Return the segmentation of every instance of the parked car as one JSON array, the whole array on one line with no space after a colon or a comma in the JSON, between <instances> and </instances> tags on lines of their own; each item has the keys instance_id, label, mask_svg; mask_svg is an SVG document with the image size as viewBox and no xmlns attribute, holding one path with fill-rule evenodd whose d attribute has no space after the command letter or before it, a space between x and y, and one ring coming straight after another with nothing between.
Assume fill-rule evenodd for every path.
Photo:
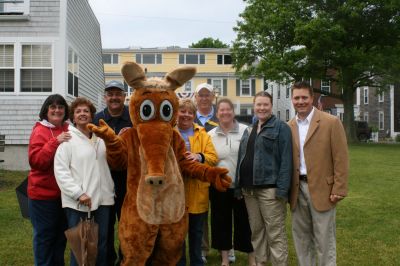
<instances>
[{"instance_id":1,"label":"parked car","mask_svg":"<svg viewBox=\"0 0 400 266\"><path fill-rule=\"evenodd\" d=\"M355 121L356 133L357 137L359 141L366 141L371 138L371 135L372 129L373 128L369 127L368 122L364 121Z\"/></svg>"}]
</instances>

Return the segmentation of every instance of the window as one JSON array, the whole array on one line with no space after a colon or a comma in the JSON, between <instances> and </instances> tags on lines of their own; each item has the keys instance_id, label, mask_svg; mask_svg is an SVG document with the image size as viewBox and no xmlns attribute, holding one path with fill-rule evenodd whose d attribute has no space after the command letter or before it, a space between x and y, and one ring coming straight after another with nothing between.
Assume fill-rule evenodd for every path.
<instances>
[{"instance_id":1,"label":"window","mask_svg":"<svg viewBox=\"0 0 400 266\"><path fill-rule=\"evenodd\" d=\"M205 54L179 54L179 64L205 64Z\"/></svg>"},{"instance_id":2,"label":"window","mask_svg":"<svg viewBox=\"0 0 400 266\"><path fill-rule=\"evenodd\" d=\"M222 79L212 79L212 82L211 82L214 89L215 94L217 91L218 93L219 94L215 96L224 96L223 93L223 86Z\"/></svg>"},{"instance_id":3,"label":"window","mask_svg":"<svg viewBox=\"0 0 400 266\"><path fill-rule=\"evenodd\" d=\"M125 81L120 81L123 82L125 91L126 91L126 100L130 100L129 99L133 93L133 88L128 85Z\"/></svg>"},{"instance_id":4,"label":"window","mask_svg":"<svg viewBox=\"0 0 400 266\"><path fill-rule=\"evenodd\" d=\"M290 85L287 85L286 88L286 98L289 98L290 96Z\"/></svg>"},{"instance_id":5,"label":"window","mask_svg":"<svg viewBox=\"0 0 400 266\"><path fill-rule=\"evenodd\" d=\"M14 92L14 78L15 74L14 65L14 46L10 44L6 44L4 45L0 45L0 92Z\"/></svg>"},{"instance_id":6,"label":"window","mask_svg":"<svg viewBox=\"0 0 400 266\"><path fill-rule=\"evenodd\" d=\"M321 92L326 93L330 93L331 87L330 81L328 80L321 80Z\"/></svg>"},{"instance_id":7,"label":"window","mask_svg":"<svg viewBox=\"0 0 400 266\"><path fill-rule=\"evenodd\" d=\"M153 54L136 54L136 63L141 64L162 64L162 54L157 54L151 53Z\"/></svg>"},{"instance_id":8,"label":"window","mask_svg":"<svg viewBox=\"0 0 400 266\"><path fill-rule=\"evenodd\" d=\"M241 95L239 96L251 96L251 84L250 79L246 79L248 80L241 80L241 84L240 89Z\"/></svg>"},{"instance_id":9,"label":"window","mask_svg":"<svg viewBox=\"0 0 400 266\"><path fill-rule=\"evenodd\" d=\"M28 15L29 13L30 1L28 0L0 0L0 15Z\"/></svg>"},{"instance_id":10,"label":"window","mask_svg":"<svg viewBox=\"0 0 400 266\"><path fill-rule=\"evenodd\" d=\"M184 85L184 92L192 92L192 82L193 84L192 80L187 81Z\"/></svg>"},{"instance_id":11,"label":"window","mask_svg":"<svg viewBox=\"0 0 400 266\"><path fill-rule=\"evenodd\" d=\"M103 54L102 57L103 64L118 64L118 54Z\"/></svg>"},{"instance_id":12,"label":"window","mask_svg":"<svg viewBox=\"0 0 400 266\"><path fill-rule=\"evenodd\" d=\"M269 86L267 85L269 85L267 80L263 80L263 89L264 91L268 91Z\"/></svg>"},{"instance_id":13,"label":"window","mask_svg":"<svg viewBox=\"0 0 400 266\"><path fill-rule=\"evenodd\" d=\"M368 112L364 112L363 119L364 121L368 122L369 120L369 113Z\"/></svg>"},{"instance_id":14,"label":"window","mask_svg":"<svg viewBox=\"0 0 400 266\"><path fill-rule=\"evenodd\" d=\"M368 93L368 87L364 87L363 91L364 95L364 104L368 104L369 100Z\"/></svg>"},{"instance_id":15,"label":"window","mask_svg":"<svg viewBox=\"0 0 400 266\"><path fill-rule=\"evenodd\" d=\"M277 111L277 117L280 119L281 118L280 111Z\"/></svg>"},{"instance_id":16,"label":"window","mask_svg":"<svg viewBox=\"0 0 400 266\"><path fill-rule=\"evenodd\" d=\"M79 77L79 60L78 56L76 52L70 48L68 50L68 94L78 97Z\"/></svg>"},{"instance_id":17,"label":"window","mask_svg":"<svg viewBox=\"0 0 400 266\"><path fill-rule=\"evenodd\" d=\"M277 99L280 99L281 92L280 91L280 86L278 86L277 89Z\"/></svg>"},{"instance_id":18,"label":"window","mask_svg":"<svg viewBox=\"0 0 400 266\"><path fill-rule=\"evenodd\" d=\"M384 113L383 111L379 111L379 115L378 119L379 117L379 123L378 121L379 125L379 130L384 130Z\"/></svg>"},{"instance_id":19,"label":"window","mask_svg":"<svg viewBox=\"0 0 400 266\"><path fill-rule=\"evenodd\" d=\"M340 120L343 122L344 120L344 113L340 112L339 115Z\"/></svg>"},{"instance_id":20,"label":"window","mask_svg":"<svg viewBox=\"0 0 400 266\"><path fill-rule=\"evenodd\" d=\"M384 102L384 92L383 91L379 93L378 96L378 101L380 102Z\"/></svg>"},{"instance_id":21,"label":"window","mask_svg":"<svg viewBox=\"0 0 400 266\"><path fill-rule=\"evenodd\" d=\"M41 44L37 44L33 45L29 44L30 45L22 45L22 51L21 74L21 92L52 92L52 49L51 45Z\"/></svg>"},{"instance_id":22,"label":"window","mask_svg":"<svg viewBox=\"0 0 400 266\"><path fill-rule=\"evenodd\" d=\"M226 54L224 55L217 55L217 64L220 65L232 64L232 59L231 55Z\"/></svg>"},{"instance_id":23,"label":"window","mask_svg":"<svg viewBox=\"0 0 400 266\"><path fill-rule=\"evenodd\" d=\"M289 109L286 109L286 122L290 120L290 114Z\"/></svg>"}]
</instances>

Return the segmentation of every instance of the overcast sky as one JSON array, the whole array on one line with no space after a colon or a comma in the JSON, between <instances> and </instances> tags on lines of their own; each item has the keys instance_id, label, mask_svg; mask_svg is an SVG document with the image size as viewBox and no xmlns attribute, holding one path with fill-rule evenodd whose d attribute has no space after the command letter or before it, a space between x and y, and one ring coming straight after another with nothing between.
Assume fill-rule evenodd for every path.
<instances>
[{"instance_id":1,"label":"overcast sky","mask_svg":"<svg viewBox=\"0 0 400 266\"><path fill-rule=\"evenodd\" d=\"M187 47L192 43L206 37L218 38L223 42L229 44L234 40L236 35L232 28L236 25L239 15L245 8L245 3L241 0L129 0L88 0L100 24L101 30L103 48L117 48L138 47L150 48L153 47L163 47L175 45L182 47Z\"/></svg>"}]
</instances>

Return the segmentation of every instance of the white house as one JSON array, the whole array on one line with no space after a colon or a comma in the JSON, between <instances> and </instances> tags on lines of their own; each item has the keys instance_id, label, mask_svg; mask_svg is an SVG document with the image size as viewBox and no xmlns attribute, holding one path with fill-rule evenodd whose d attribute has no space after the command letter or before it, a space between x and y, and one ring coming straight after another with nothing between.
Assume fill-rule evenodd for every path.
<instances>
[{"instance_id":1,"label":"white house","mask_svg":"<svg viewBox=\"0 0 400 266\"><path fill-rule=\"evenodd\" d=\"M27 146L32 127L37 120L40 108L44 100L48 95L56 93L61 94L70 102L77 96L87 97L99 108L102 104L102 94L104 86L104 74L102 60L102 50L100 30L100 26L87 0L9 0L0 0L0 134L5 135L6 143L5 153L0 153L0 158L5 160L1 167L8 169L29 169L27 157Z\"/></svg>"}]
</instances>

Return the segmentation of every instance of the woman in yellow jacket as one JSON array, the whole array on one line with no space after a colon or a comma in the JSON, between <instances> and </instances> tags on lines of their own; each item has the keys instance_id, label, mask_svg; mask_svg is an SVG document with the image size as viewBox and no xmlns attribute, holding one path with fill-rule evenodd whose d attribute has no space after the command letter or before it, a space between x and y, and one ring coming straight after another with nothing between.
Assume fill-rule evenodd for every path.
<instances>
[{"instance_id":1,"label":"woman in yellow jacket","mask_svg":"<svg viewBox=\"0 0 400 266\"><path fill-rule=\"evenodd\" d=\"M196 112L196 108L193 102L189 99L180 100L177 121L177 127L181 135L185 141L186 149L186 159L191 160L195 160L208 165L213 166L219 161L211 138L207 133L205 129L194 123ZM186 178L185 183L186 205L188 209L189 217L189 247L190 265L204 265L201 255L201 246L203 231L203 223L207 216L209 200L209 188L210 184L196 179ZM186 266L185 245L184 243L182 259L179 261L178 266Z\"/></svg>"}]
</instances>

